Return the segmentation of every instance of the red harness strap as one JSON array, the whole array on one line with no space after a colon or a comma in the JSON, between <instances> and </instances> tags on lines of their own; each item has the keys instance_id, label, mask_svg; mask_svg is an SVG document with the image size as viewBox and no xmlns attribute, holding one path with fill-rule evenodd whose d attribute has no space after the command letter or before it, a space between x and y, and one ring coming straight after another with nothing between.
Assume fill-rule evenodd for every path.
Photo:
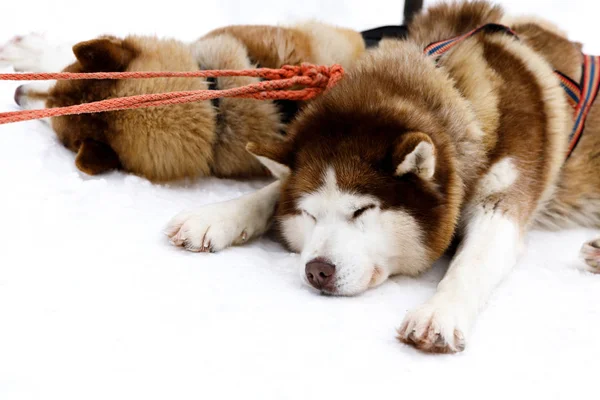
<instances>
[{"instance_id":1,"label":"red harness strap","mask_svg":"<svg viewBox=\"0 0 600 400\"><path fill-rule=\"evenodd\" d=\"M462 35L457 37L432 43L425 48L424 51L428 56L434 56L436 60L437 60L444 54L458 44L480 32L489 33L503 32L517 38L516 34L509 28L505 26L497 24L486 24Z\"/></svg>"},{"instance_id":2,"label":"red harness strap","mask_svg":"<svg viewBox=\"0 0 600 400\"><path fill-rule=\"evenodd\" d=\"M584 58L584 62L582 66L582 79L580 85L559 71L555 71L555 75L559 80L561 85L565 91L567 97L575 112L575 122L571 133L569 137L569 144L566 158L568 159L572 153L580 139L583 132L587 115L597 96L600 86L600 56L591 56L583 54ZM509 28L505 26L496 24L487 24L458 37L433 43L427 46L424 51L428 55L434 57L436 61L444 54L458 44L467 39L480 32L490 33L501 32L508 34L518 39L517 35Z\"/></svg>"}]
</instances>

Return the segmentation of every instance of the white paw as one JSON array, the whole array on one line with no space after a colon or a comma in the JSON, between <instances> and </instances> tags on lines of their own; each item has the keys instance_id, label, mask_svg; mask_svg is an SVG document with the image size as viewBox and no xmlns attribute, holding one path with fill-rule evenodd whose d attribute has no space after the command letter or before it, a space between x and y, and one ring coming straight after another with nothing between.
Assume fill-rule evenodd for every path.
<instances>
[{"instance_id":1,"label":"white paw","mask_svg":"<svg viewBox=\"0 0 600 400\"><path fill-rule=\"evenodd\" d=\"M581 252L581 256L586 264L586 269L591 272L600 273L600 239L596 239L596 240L585 243L582 247Z\"/></svg>"},{"instance_id":2,"label":"white paw","mask_svg":"<svg viewBox=\"0 0 600 400\"><path fill-rule=\"evenodd\" d=\"M206 206L196 212L183 212L174 217L169 223L165 231L172 244L194 252L214 252L222 250L232 245L245 243L250 237L249 229L238 205L233 201Z\"/></svg>"},{"instance_id":3,"label":"white paw","mask_svg":"<svg viewBox=\"0 0 600 400\"><path fill-rule=\"evenodd\" d=\"M75 60L70 46L56 44L51 42L44 35L33 33L23 36L16 36L8 42L0 46L0 66L12 66L15 71L42 72L58 72Z\"/></svg>"},{"instance_id":4,"label":"white paw","mask_svg":"<svg viewBox=\"0 0 600 400\"><path fill-rule=\"evenodd\" d=\"M56 81L37 81L31 83L19 86L15 92L14 99L16 103L24 109L40 109L46 107L46 100L48 99L49 93ZM48 123L49 119L43 119Z\"/></svg>"},{"instance_id":5,"label":"white paw","mask_svg":"<svg viewBox=\"0 0 600 400\"><path fill-rule=\"evenodd\" d=\"M426 352L439 353L456 353L464 350L465 346L465 336L466 330L469 325L467 316L462 310L460 305L449 302L432 299L420 307L412 311L407 314L402 325L398 331L398 339L403 342Z\"/></svg>"}]
</instances>

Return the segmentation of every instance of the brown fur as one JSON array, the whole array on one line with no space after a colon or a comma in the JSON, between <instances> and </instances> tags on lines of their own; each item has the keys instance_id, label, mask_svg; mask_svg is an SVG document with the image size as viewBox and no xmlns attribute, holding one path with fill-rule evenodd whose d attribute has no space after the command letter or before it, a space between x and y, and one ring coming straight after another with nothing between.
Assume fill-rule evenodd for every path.
<instances>
[{"instance_id":1,"label":"brown fur","mask_svg":"<svg viewBox=\"0 0 600 400\"><path fill-rule=\"evenodd\" d=\"M534 223L557 226L581 223L590 226L600 226L600 147L598 103L593 106L582 140L566 164L565 155L574 115L554 70L560 66L577 81L581 65L580 44L569 42L565 35L546 22L507 19L500 8L479 1L436 6L414 18L407 41L385 40L362 57L339 84L306 106L290 127L286 141L265 143L255 142L246 147L279 179L255 194L215 206L225 214L233 209L245 226L262 227L271 212L244 212L258 200L270 206L278 198L277 225L289 248L300 253L307 280L316 289L332 294L353 295L393 274L419 274L450 248L454 238L461 239L448 270L431 299L406 315L397 338L428 352L456 352L464 350L468 334L494 289L517 263L526 232ZM179 214L170 225L169 237L183 247L186 240L199 240L189 233L193 225L210 237L209 228L216 225L208 208L192 215ZM505 22L523 36L520 40L504 30L486 29L467 38L434 60L423 52L425 45L465 34L483 24ZM583 252L592 272L597 272L597 247L587 243ZM314 281L313 262L328 264L323 280ZM237 244L236 231L227 238ZM353 215L368 212L363 221ZM326 286L333 279L337 286Z\"/></svg>"},{"instance_id":2,"label":"brown fur","mask_svg":"<svg viewBox=\"0 0 600 400\"><path fill-rule=\"evenodd\" d=\"M555 193L546 205L540 211L536 221L538 226L554 229L579 226L594 227L600 227L600 177L598 173L600 166L600 104L596 101L588 115L583 135L571 156L563 166ZM581 65L583 61L581 53L581 43L571 41L554 27L546 23L541 24L535 19L518 19L513 21L507 20L524 41L541 54L555 68L566 74L578 83L581 79Z\"/></svg>"},{"instance_id":3,"label":"brown fur","mask_svg":"<svg viewBox=\"0 0 600 400\"><path fill-rule=\"evenodd\" d=\"M554 176L563 163L560 152L551 146L545 149L554 152L552 156L548 154L538 154L539 159L545 160L546 165L527 165L526 171L538 169L542 174L549 173L545 181L547 186L548 180L556 182L550 191L556 186L556 193L551 197L551 193L545 193L540 199L543 204L538 204L536 224L548 227L573 226L577 225L600 226L600 180L595 172L600 165L594 158L600 145L599 105L595 103L589 116L584 134L577 148L570 159L563 166L558 180ZM460 8L453 5L443 5L415 19L416 29L410 28L420 42L426 42L431 38L426 36L433 28L450 30L457 25L457 10L466 11L467 19L476 23L462 27L462 33L484 23L494 22L507 24L518 34L521 41L550 64L553 69L559 70L579 82L581 78L581 44L570 40L558 29L547 22L531 18L512 19L503 15L500 9L481 2L475 2ZM516 110L526 110L532 107L532 103L517 104L521 99L505 89L512 86L503 81L510 78L517 66L508 64L503 68L496 64L493 69L494 76L504 69L504 79L496 84L497 88L504 86L505 100L499 99L500 107L512 107ZM512 125L509 129L515 129L515 137L520 128L522 132L527 132L528 141L523 148L529 149L529 154L521 154L527 160L536 160L536 145L542 138L516 125ZM529 183L522 177L515 187L515 191L534 190L536 177L528 176ZM569 118L568 128L557 141L565 144L573 121ZM511 149L506 148L504 153L519 152L519 146L516 142ZM480 107L482 101L473 101L474 107ZM452 32L451 37L460 34L460 30ZM496 49L488 48L488 54L498 50L496 45ZM480 119L485 130L485 117ZM569 107L566 112L571 116L573 112ZM459 81L457 87L467 87ZM498 77L487 78L491 83ZM459 49L469 47L461 45ZM427 18L433 14L435 18ZM558 142L554 146L562 146Z\"/></svg>"},{"instance_id":4,"label":"brown fur","mask_svg":"<svg viewBox=\"0 0 600 400\"><path fill-rule=\"evenodd\" d=\"M211 148L214 137L214 112L210 105L202 102L170 107L53 118L52 125L60 140L73 151L84 151L80 144L87 140L94 140L111 149L117 156L123 169L134 172L154 181L161 181L210 173ZM74 72L106 70L177 70L182 71L197 68L187 47L175 41L158 41L132 37L124 40L112 39L114 47L109 56L120 60L124 59L123 54L135 54L126 66L115 68L106 60L107 54L103 39L86 43L88 58L102 60L102 64L90 67L90 62L75 64L66 69ZM47 104L49 108L143 93L158 93L170 90L191 90L204 89L207 85L201 80L168 79L113 81L59 81L51 91ZM115 163L107 158L107 165L98 171L102 172ZM97 52L100 56L92 56L90 52ZM98 154L99 163L103 154ZM162 55L169 54L169 58Z\"/></svg>"},{"instance_id":5,"label":"brown fur","mask_svg":"<svg viewBox=\"0 0 600 400\"><path fill-rule=\"evenodd\" d=\"M204 38L227 35L236 39L246 47L253 61L263 67L276 68L286 64L295 65L305 62L327 65L333 63L339 63L348 68L363 53L365 48L362 38L353 30L341 28L332 29L322 24L309 22L294 27L258 26L247 25L231 26L218 29L207 34ZM337 49L329 48L332 43Z\"/></svg>"},{"instance_id":6,"label":"brown fur","mask_svg":"<svg viewBox=\"0 0 600 400\"><path fill-rule=\"evenodd\" d=\"M60 140L70 149L79 153L76 165L84 172L94 174L117 168L140 175L157 182L211 175L223 177L248 177L265 175L265 168L245 150L246 143L253 141L264 143L281 141L285 125L277 105L272 102L247 99L222 99L217 111L209 101L175 106L53 118L52 125ZM349 65L365 50L359 33L316 23L311 23L291 28L260 26L233 26L213 31L190 46L177 41L131 36L124 39L104 37L78 44L73 48L78 61L65 70L74 72L171 70L178 71L205 69L251 69L258 63L265 67L277 68L285 64L313 63L328 64L335 62ZM49 91L47 107L65 106L110 98L171 91L206 89L208 84L204 79L161 78L155 79L112 81L60 81ZM218 88L224 89L258 82L257 78L233 77L218 79Z\"/></svg>"},{"instance_id":7,"label":"brown fur","mask_svg":"<svg viewBox=\"0 0 600 400\"><path fill-rule=\"evenodd\" d=\"M424 54L425 45L462 35L484 24L507 22L501 9L480 1L437 6L414 18L407 41L386 40L362 57L339 84L307 106L289 128L287 141L251 144L247 148L280 179L255 194L215 206L224 211L246 210L258 199L269 205L278 198L277 225L291 250L300 252L307 280L314 288L331 294L352 295L380 282L391 274L419 274L450 248L454 237L462 240L434 297L406 315L398 339L429 352L456 352L464 350L469 331L495 288L516 264L524 242L524 235L534 222L556 225L576 224L585 218L584 224L600 226L600 203L598 105L593 108L581 143L566 164L564 160L574 115L554 70L561 66L578 81L577 70L581 68L580 44L569 42L561 32L545 22L514 21L509 24L524 37L520 40L502 30L486 29L467 38L435 60ZM190 235L184 224L198 225L206 236L213 223L209 208L191 216L175 217L168 233L178 246L199 235ZM242 224L262 227L270 213L248 212ZM596 247L587 244L583 252L592 272L597 272ZM312 260L330 266L321 281L314 281ZM365 207L376 208L361 221L353 216ZM196 222L198 218L210 220L210 224ZM337 286L325 286L332 278Z\"/></svg>"},{"instance_id":8,"label":"brown fur","mask_svg":"<svg viewBox=\"0 0 600 400\"><path fill-rule=\"evenodd\" d=\"M520 40L504 32L481 31L454 46L436 62L422 53L425 45L465 34L481 25L505 21L501 9L482 2L439 5L414 18L407 41L386 40L359 61L345 80L321 98L310 104L292 125L289 142L278 151L252 148L259 155L273 154L290 168L289 177L283 185L279 213L281 230L298 250L302 241L293 231L302 221L289 215L298 213L305 193L317 190L325 173L333 169L338 187L345 192L371 194L386 208L411 216L416 225L398 223L399 235L393 239L399 249L405 237L419 238L404 254L421 246L428 254L428 260L412 259L391 272L415 274L424 270L450 247L454 235L463 239L434 297L407 315L397 338L428 352L456 352L465 349L465 336L493 289L516 263L528 228L535 223L553 226L584 225L600 227L600 119L600 107L596 101L589 116L583 138L569 160L565 163L566 150L573 123L573 112L554 72L559 66L579 82L581 66L580 44L570 42L547 23L517 21L510 25L524 37ZM588 257L589 270L597 272L595 260Z\"/></svg>"},{"instance_id":9,"label":"brown fur","mask_svg":"<svg viewBox=\"0 0 600 400\"><path fill-rule=\"evenodd\" d=\"M298 30L272 26L257 26L241 25L221 28L211 32L205 37L213 37L223 35L228 35L240 41L248 50L249 54L252 54L252 61L263 67L270 68L277 68L282 65L289 64L298 64L302 62L308 62L313 59L312 54L312 45L308 36L303 32ZM284 50L281 52L273 52L274 46Z\"/></svg>"},{"instance_id":10,"label":"brown fur","mask_svg":"<svg viewBox=\"0 0 600 400\"><path fill-rule=\"evenodd\" d=\"M498 6L494 6L482 1L465 2L451 1L450 2L438 4L425 10L414 17L409 26L411 40L423 47L424 47L435 41L448 39L467 32L488 23L499 23L503 16L503 10Z\"/></svg>"},{"instance_id":11,"label":"brown fur","mask_svg":"<svg viewBox=\"0 0 600 400\"><path fill-rule=\"evenodd\" d=\"M529 22L511 26L524 37L519 41L503 33L483 33L466 40L443 57L436 68L422 53L423 47L432 42L458 36L486 23L502 23L503 10L483 2L437 6L416 17L409 28L410 41L385 40L378 49L364 56L345 80L327 94L308 106L291 128L289 141L279 151L259 146L252 151L290 166L293 172L283 187L278 213L280 217L297 213L294 200L320 186L323 172L328 166L334 167L340 188L372 194L383 200L384 207L402 208L417 218L426 233L431 261L444 253L459 226L459 215L467 216L475 204L500 211L515 220L524 230L536 221L557 224L580 222L577 213L588 216L587 225L600 226L600 155L600 114L597 103L589 116L584 135L571 159L562 168L573 112L551 70L561 67L576 80L581 67L580 44L570 42L556 30ZM425 132L435 146L437 160L433 183L410 177L393 178L392 172L404 153L400 144L412 131ZM488 182L499 162L508 159L516 173L515 181L504 187L495 187Z\"/></svg>"},{"instance_id":12,"label":"brown fur","mask_svg":"<svg viewBox=\"0 0 600 400\"><path fill-rule=\"evenodd\" d=\"M396 207L400 204L424 225L432 228L425 232L427 240L430 244L430 261L441 256L453 234L452 227L458 218L458 203L462 193L451 154L452 150L444 144L448 139L436 118L421 112L414 119L415 109L412 104L395 104L382 100L386 98L394 98L401 89L398 85L402 83L390 71L397 70L398 65L388 64L383 68L375 63L363 60L360 65L360 72L355 71L328 94L308 106L301 118L292 125L290 132L290 140L280 153L259 146L252 149L255 154L270 157L291 167L294 172L283 187L278 214L280 218L300 212L295 207L297 197L317 189L321 185L322 174L328 165L335 169L338 184L341 189L374 195L381 200L383 209ZM420 128L425 132L438 131L442 133L430 138L436 145L439 167L436 171L436 185L415 185L417 179L411 175L398 179L393 176L397 163L402 160L404 144L402 138ZM415 107L422 107L419 100ZM447 223L435 223L441 219Z\"/></svg>"},{"instance_id":13,"label":"brown fur","mask_svg":"<svg viewBox=\"0 0 600 400\"><path fill-rule=\"evenodd\" d=\"M452 37L489 22L505 24L512 28L527 46L539 55L555 69L562 72L578 83L581 79L581 67L583 59L581 54L582 44L568 39L565 33L548 22L537 18L512 18L503 14L501 9L482 2L473 2L458 9L456 3L441 5L415 18L410 28L412 37L421 43L428 44L432 34L439 35L439 39ZM600 105L596 102L589 113L582 138L569 160L563 163L559 157L553 157L551 162L562 167L553 194L547 197L538 208L534 222L537 226L554 229L579 226L600 227L600 176L597 172L600 167ZM457 86L463 88L463 92L468 91L467 84L461 82L459 77ZM482 102L471 96L466 96L472 98L474 107L481 107ZM507 93L505 103L517 100L511 93ZM467 43L460 45L457 50L469 51ZM483 129L491 118L480 118ZM521 181L518 186L521 191L530 185ZM507 65L505 74L509 76L514 66ZM473 74L464 76L465 81L473 81ZM535 144L540 139L528 134L531 138L531 143ZM571 128L564 133L564 142ZM481 86L481 82L477 81L474 87ZM459 73L453 70L455 79ZM530 103L522 105L526 107L531 107ZM495 79L490 76L489 83ZM481 89L473 92L482 93ZM496 86L503 84L499 81ZM570 107L567 111L572 114Z\"/></svg>"}]
</instances>

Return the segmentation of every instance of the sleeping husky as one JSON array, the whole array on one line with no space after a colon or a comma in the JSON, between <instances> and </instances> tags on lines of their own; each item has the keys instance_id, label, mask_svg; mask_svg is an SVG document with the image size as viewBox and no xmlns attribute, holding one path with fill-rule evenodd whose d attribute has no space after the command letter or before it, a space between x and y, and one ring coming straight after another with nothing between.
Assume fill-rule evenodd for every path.
<instances>
[{"instance_id":1,"label":"sleeping husky","mask_svg":"<svg viewBox=\"0 0 600 400\"><path fill-rule=\"evenodd\" d=\"M301 104L289 101L262 101L250 99L222 99L173 106L52 118L48 121L62 143L76 154L76 166L83 172L93 175L116 169L140 175L154 182L161 182L205 176L246 178L269 175L260 163L245 150L246 142L277 143L284 138L286 126ZM201 69L247 69L256 67L277 68L287 64L298 65L305 62L322 65L340 64L348 68L365 50L365 41L360 32L316 22L307 22L291 27L261 26L231 26L214 30L191 44L152 37L130 36L123 39L106 36L68 46L51 42L49 38L38 35L19 36L0 48L0 64L11 64L17 71L54 72L64 70L70 72L139 71L189 71ZM259 78L243 77L221 77L216 79L190 78L168 78L125 80L39 82L19 87L15 95L16 102L26 109L67 106L111 98L142 94L205 89L227 89L257 82Z\"/></svg>"},{"instance_id":2,"label":"sleeping husky","mask_svg":"<svg viewBox=\"0 0 600 400\"><path fill-rule=\"evenodd\" d=\"M580 83L583 58L580 46L548 22L532 19L511 19L498 7L482 2L439 5L413 18L406 41L387 39L363 56L336 88L307 105L290 127L286 141L249 143L247 148L278 180L250 195L176 215L166 230L173 244L197 252L217 251L246 242L266 231L273 221L288 247L300 255L299 272L302 279L317 290L334 295L355 295L384 282L392 274L416 275L430 267L448 249L454 239L461 240L448 270L431 300L407 314L397 333L400 340L427 352L462 352L477 316L494 289L517 263L526 232L533 226L555 228L579 226L600 227L600 106L597 102L591 108L583 134L567 161L565 157L574 120L572 106L554 70L559 70L568 78ZM428 45L464 34L486 24L494 24L462 40L439 58L423 54ZM589 247L590 269L596 273L598 248Z\"/></svg>"}]
</instances>

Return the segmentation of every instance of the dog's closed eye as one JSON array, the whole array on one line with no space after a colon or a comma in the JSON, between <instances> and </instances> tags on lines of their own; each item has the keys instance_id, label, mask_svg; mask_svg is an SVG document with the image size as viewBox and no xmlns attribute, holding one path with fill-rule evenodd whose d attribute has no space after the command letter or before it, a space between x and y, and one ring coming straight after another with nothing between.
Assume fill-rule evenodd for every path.
<instances>
[{"instance_id":1,"label":"dog's closed eye","mask_svg":"<svg viewBox=\"0 0 600 400\"><path fill-rule=\"evenodd\" d=\"M311 214L306 211L307 210L302 210L302 213L310 218L314 221L316 222L316 218Z\"/></svg>"},{"instance_id":2,"label":"dog's closed eye","mask_svg":"<svg viewBox=\"0 0 600 400\"><path fill-rule=\"evenodd\" d=\"M353 216L352 214L352 219L356 219L360 217L364 212L368 210L376 207L376 205L375 204L371 204L366 206L365 206L354 211Z\"/></svg>"}]
</instances>

